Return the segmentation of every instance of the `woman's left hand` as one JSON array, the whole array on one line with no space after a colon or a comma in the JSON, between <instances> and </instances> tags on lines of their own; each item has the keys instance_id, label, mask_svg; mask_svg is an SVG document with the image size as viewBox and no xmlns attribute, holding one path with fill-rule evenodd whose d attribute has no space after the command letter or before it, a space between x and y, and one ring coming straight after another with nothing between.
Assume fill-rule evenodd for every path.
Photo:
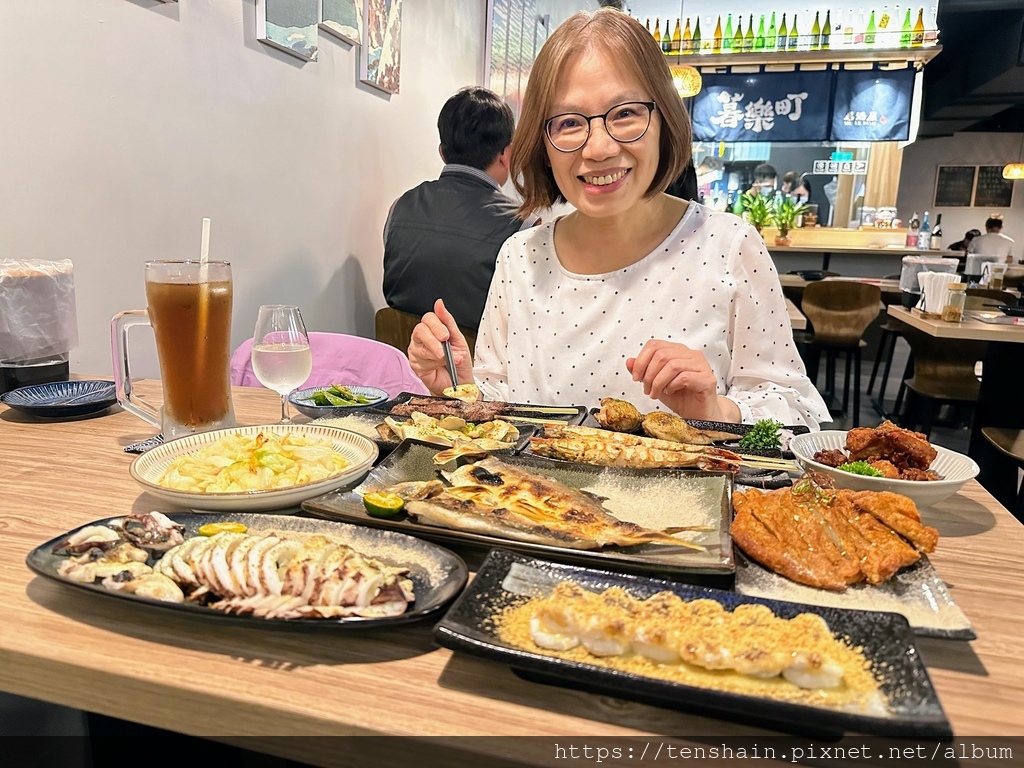
<instances>
[{"instance_id":1,"label":"woman's left hand","mask_svg":"<svg viewBox=\"0 0 1024 768\"><path fill-rule=\"evenodd\" d=\"M643 383L645 394L659 401L681 417L724 422L738 422L740 417L739 407L729 399L718 396L716 377L704 355L682 344L655 339L647 342L637 357L626 360L626 366L635 381Z\"/></svg>"}]
</instances>

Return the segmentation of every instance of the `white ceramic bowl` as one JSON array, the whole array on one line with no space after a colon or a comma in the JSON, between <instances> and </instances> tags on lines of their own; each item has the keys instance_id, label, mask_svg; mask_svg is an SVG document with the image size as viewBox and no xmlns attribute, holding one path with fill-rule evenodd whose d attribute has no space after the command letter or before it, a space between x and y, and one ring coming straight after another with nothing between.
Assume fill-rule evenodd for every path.
<instances>
[{"instance_id":1,"label":"white ceramic bowl","mask_svg":"<svg viewBox=\"0 0 1024 768\"><path fill-rule=\"evenodd\" d=\"M130 474L149 493L175 505L201 511L231 511L256 512L296 507L303 501L322 495L363 477L369 470L378 454L378 448L373 441L357 433L329 426L305 424L276 424L224 429L201 433L169 441L137 457L131 465ZM280 434L295 433L332 440L336 451L346 459L348 466L340 474L312 483L270 490L230 493L197 493L174 490L157 484L157 480L174 458L196 451L228 435L254 436L262 431Z\"/></svg>"},{"instance_id":2,"label":"white ceramic bowl","mask_svg":"<svg viewBox=\"0 0 1024 768\"><path fill-rule=\"evenodd\" d=\"M898 493L911 498L919 508L931 506L952 496L969 480L977 476L979 469L978 465L969 457L936 445L937 455L930 468L944 478L937 481L916 481L863 476L839 470L814 461L813 456L820 450L845 450L847 431L822 431L795 436L789 446L797 460L805 469L817 471L830 477L837 488L856 490L887 491Z\"/></svg>"}]
</instances>

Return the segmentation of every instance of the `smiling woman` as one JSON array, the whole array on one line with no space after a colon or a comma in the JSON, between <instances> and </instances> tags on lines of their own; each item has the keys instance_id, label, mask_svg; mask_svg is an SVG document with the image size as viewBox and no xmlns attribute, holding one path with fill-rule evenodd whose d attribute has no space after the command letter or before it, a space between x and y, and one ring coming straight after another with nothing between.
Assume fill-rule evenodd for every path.
<instances>
[{"instance_id":1,"label":"smiling woman","mask_svg":"<svg viewBox=\"0 0 1024 768\"><path fill-rule=\"evenodd\" d=\"M511 151L511 174L523 199L521 211L541 209L566 200L575 212L512 236L500 251L477 340L474 369L468 348L449 312L440 301L415 329L408 353L413 369L435 394L448 385L441 342L450 339L460 383L477 382L486 398L532 402L595 402L606 396L636 402L642 391L663 408L688 418L751 423L766 418L814 427L829 416L823 402L806 375L794 346L785 303L771 259L758 233L740 219L664 193L691 158L691 125L660 47L640 24L622 12L604 9L572 16L550 36L535 61Z\"/></svg>"}]
</instances>

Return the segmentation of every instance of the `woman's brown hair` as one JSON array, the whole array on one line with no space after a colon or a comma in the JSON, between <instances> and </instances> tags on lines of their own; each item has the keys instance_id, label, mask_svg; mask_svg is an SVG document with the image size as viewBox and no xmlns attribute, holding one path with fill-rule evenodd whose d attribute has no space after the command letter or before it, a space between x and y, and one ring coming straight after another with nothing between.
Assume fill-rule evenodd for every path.
<instances>
[{"instance_id":1,"label":"woman's brown hair","mask_svg":"<svg viewBox=\"0 0 1024 768\"><path fill-rule=\"evenodd\" d=\"M658 169L645 196L650 197L662 192L677 178L690 160L692 133L689 117L676 90L663 52L646 29L625 13L608 7L594 12L581 12L574 15L557 28L542 48L533 66L523 102L521 116L512 140L510 167L514 185L524 199L517 212L523 216L565 200L556 183L547 159L545 127L562 74L568 61L589 48L602 47L620 64L623 71L635 77L642 86L648 89L661 115L661 128Z\"/></svg>"}]
</instances>

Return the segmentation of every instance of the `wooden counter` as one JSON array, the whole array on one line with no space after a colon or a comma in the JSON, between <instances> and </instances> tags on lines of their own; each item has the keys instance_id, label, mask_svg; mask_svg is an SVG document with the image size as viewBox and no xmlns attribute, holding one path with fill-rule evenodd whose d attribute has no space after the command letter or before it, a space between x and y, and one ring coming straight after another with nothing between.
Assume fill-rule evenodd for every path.
<instances>
[{"instance_id":1,"label":"wooden counter","mask_svg":"<svg viewBox=\"0 0 1024 768\"><path fill-rule=\"evenodd\" d=\"M280 735L547 736L551 741L466 741L451 746L466 753L461 764L551 764L553 737L571 735L592 737L766 735L765 731L720 720L523 681L503 665L458 655L433 646L427 626L368 632L300 632L244 627L213 619L203 620L83 593L33 576L23 564L27 553L42 542L82 523L128 511L169 510L169 506L142 492L127 474L133 456L122 452L125 445L152 435L144 423L116 408L101 416L61 422L39 421L0 405L0 464L3 468L3 503L0 507L0 686L2 690L190 734L220 737L265 737L260 749L325 766L342 760L336 744L306 739L269 739ZM943 537L932 560L980 636L972 644L921 638L917 643L957 736L1024 735L1019 712L1024 693L1024 614L1014 609L1024 577L1024 528L973 481L959 495L926 512L926 520L940 529ZM278 397L268 390L234 389L234 402L240 424L275 420ZM419 765L441 764L431 748L411 740L394 742L394 750L413 749ZM138 393L159 401L154 382L139 382Z\"/></svg>"}]
</instances>

